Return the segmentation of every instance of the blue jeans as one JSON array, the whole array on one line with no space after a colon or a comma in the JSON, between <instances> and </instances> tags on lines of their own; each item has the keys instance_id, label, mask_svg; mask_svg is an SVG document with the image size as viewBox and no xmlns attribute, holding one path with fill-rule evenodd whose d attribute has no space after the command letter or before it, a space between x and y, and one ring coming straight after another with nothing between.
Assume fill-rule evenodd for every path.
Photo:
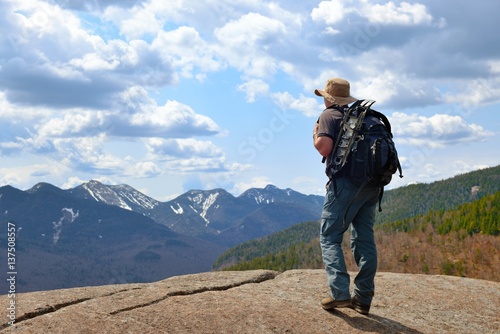
<instances>
[{"instance_id":1,"label":"blue jeans","mask_svg":"<svg viewBox=\"0 0 500 334\"><path fill-rule=\"evenodd\" d=\"M346 300L351 298L350 289L350 277L347 271L343 253L341 247L344 232L351 226L351 234L350 247L359 271L354 280L354 289L353 293L361 303L370 304L375 291L374 280L377 268L377 254L373 229L375 218L375 211L379 196L380 188L366 186L358 193L359 187L352 183L348 179L340 177L336 179L336 195L333 183L329 184L325 198L321 219L320 245L321 243L323 261L325 265L328 285L331 290L331 296L336 300Z\"/></svg>"}]
</instances>

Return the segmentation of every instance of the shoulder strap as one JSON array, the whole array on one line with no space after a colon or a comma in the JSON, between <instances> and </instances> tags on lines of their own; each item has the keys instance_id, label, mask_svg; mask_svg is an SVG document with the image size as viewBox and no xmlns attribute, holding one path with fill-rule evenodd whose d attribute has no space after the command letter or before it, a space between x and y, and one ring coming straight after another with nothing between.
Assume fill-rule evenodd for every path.
<instances>
[{"instance_id":1,"label":"shoulder strap","mask_svg":"<svg viewBox=\"0 0 500 334\"><path fill-rule=\"evenodd\" d=\"M391 138L393 137L392 132L392 128L390 123L387 117L382 113L372 109L370 109L368 113L380 119L384 124Z\"/></svg>"},{"instance_id":2,"label":"shoulder strap","mask_svg":"<svg viewBox=\"0 0 500 334\"><path fill-rule=\"evenodd\" d=\"M370 106L376 101L370 100L358 100L344 111L344 117L341 123L341 127L335 141L327 168L327 173L330 179L345 165L347 157L353 145L358 140L358 135L364 120L365 114L370 110Z\"/></svg>"}]
</instances>

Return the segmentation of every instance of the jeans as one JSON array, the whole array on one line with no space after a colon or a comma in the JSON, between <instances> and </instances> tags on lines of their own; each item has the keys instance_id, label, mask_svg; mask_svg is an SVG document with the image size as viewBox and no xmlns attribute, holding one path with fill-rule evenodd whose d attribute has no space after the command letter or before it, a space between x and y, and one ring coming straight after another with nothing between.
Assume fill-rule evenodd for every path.
<instances>
[{"instance_id":1,"label":"jeans","mask_svg":"<svg viewBox=\"0 0 500 334\"><path fill-rule=\"evenodd\" d=\"M347 270L341 246L344 232L351 226L351 234L350 247L359 271L355 278L353 294L361 303L370 304L375 291L374 280L377 268L377 254L373 229L375 218L375 211L381 189L367 186L359 191L359 187L352 183L346 178L341 177L336 179L336 193L334 189L333 181L329 183L325 199L321 219L320 243L327 276L327 283L330 288L332 297L336 300L346 300L351 298L350 289L350 277Z\"/></svg>"}]
</instances>

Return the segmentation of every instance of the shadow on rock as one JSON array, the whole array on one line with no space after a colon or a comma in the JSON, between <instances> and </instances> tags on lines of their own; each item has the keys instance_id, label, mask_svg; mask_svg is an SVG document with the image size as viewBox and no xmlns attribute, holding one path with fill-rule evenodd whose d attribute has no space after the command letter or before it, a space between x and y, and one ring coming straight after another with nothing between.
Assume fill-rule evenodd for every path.
<instances>
[{"instance_id":1,"label":"shadow on rock","mask_svg":"<svg viewBox=\"0 0 500 334\"><path fill-rule=\"evenodd\" d=\"M412 328L406 326L396 321L383 317L372 314L365 316L357 315L353 317L345 313L338 309L334 309L327 311L337 317L343 320L352 327L360 331L375 332L383 334L403 333L412 334L424 334L424 333Z\"/></svg>"}]
</instances>

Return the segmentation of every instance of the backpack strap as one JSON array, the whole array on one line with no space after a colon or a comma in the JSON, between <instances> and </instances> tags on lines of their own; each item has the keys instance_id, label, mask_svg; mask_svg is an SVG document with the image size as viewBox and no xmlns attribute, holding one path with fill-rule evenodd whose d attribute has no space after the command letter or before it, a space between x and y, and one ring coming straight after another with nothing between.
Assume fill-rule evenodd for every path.
<instances>
[{"instance_id":1,"label":"backpack strap","mask_svg":"<svg viewBox=\"0 0 500 334\"><path fill-rule=\"evenodd\" d=\"M349 107L344 110L344 116L342 120L340 129L334 144L326 170L329 178L332 179L336 173L340 171L345 164L349 153L357 140L359 140L358 135L364 120L365 115L369 111L371 106L376 101L370 100L358 100Z\"/></svg>"},{"instance_id":2,"label":"backpack strap","mask_svg":"<svg viewBox=\"0 0 500 334\"><path fill-rule=\"evenodd\" d=\"M387 117L383 114L382 113L372 109L370 109L369 113L374 116L380 119L384 124L391 138L393 138L392 129L391 125Z\"/></svg>"},{"instance_id":3,"label":"backpack strap","mask_svg":"<svg viewBox=\"0 0 500 334\"><path fill-rule=\"evenodd\" d=\"M379 208L378 211L380 212L382 211L381 204L384 192L384 187L381 187L379 196L379 200L378 204Z\"/></svg>"}]
</instances>

